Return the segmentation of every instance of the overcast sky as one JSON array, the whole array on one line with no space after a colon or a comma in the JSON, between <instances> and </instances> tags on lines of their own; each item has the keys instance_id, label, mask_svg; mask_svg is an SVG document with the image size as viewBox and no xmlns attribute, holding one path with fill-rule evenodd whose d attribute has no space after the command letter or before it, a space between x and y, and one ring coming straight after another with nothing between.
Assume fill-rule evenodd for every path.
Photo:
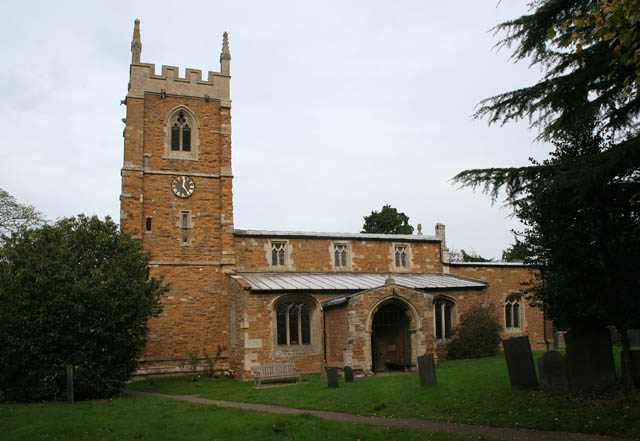
<instances>
[{"instance_id":1,"label":"overcast sky","mask_svg":"<svg viewBox=\"0 0 640 441\"><path fill-rule=\"evenodd\" d=\"M218 71L223 31L229 31L231 56L232 140L235 228L336 232L360 232L364 216L388 203L409 216L412 226L422 222L424 234L432 234L436 221L446 224L449 248L472 250L487 257L497 257L514 240L509 230L520 226L507 209L493 205L487 196L453 186L449 180L462 169L526 165L529 157L544 158L550 147L532 142L537 133L528 129L528 120L502 127L470 118L479 100L536 82L541 71L509 61L509 51L491 49L498 39L489 29L500 22L527 12L525 0L401 1L204 1L4 2L0 80L0 186L23 203L34 205L50 219L85 213L119 219L120 170L122 166L125 107L119 104L127 92L133 20L141 19L142 62L177 66Z\"/></svg>"}]
</instances>

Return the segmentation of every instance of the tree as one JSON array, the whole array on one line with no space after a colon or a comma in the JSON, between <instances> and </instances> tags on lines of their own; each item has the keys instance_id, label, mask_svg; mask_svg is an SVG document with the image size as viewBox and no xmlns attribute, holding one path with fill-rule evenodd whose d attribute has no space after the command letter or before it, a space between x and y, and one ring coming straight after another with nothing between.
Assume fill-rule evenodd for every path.
<instances>
[{"instance_id":1,"label":"tree","mask_svg":"<svg viewBox=\"0 0 640 441\"><path fill-rule=\"evenodd\" d=\"M139 243L120 231L108 217L105 221L80 215L74 218L62 219L54 224L31 230L23 229L7 238L0 249L0 372L0 387L8 400L23 401L57 400L65 397L65 365L74 364L75 395L78 399L101 398L117 394L136 368L136 358L140 356L147 337L147 320L160 312L159 298L168 288L162 281L149 277L149 256L140 252Z\"/></svg>"},{"instance_id":2,"label":"tree","mask_svg":"<svg viewBox=\"0 0 640 441\"><path fill-rule=\"evenodd\" d=\"M498 352L501 339L500 331L502 329L498 321L497 314L494 306L490 305L476 305L462 315L460 325L456 330L453 339L447 343L447 359L461 359L485 357L494 355Z\"/></svg>"},{"instance_id":3,"label":"tree","mask_svg":"<svg viewBox=\"0 0 640 441\"><path fill-rule=\"evenodd\" d=\"M464 249L460 249L460 251L452 250L449 252L451 261L456 262L492 262L492 259L485 258L473 251L468 252Z\"/></svg>"},{"instance_id":4,"label":"tree","mask_svg":"<svg viewBox=\"0 0 640 441\"><path fill-rule=\"evenodd\" d=\"M372 211L370 215L364 217L364 222L361 233L394 234L412 234L414 229L411 225L408 224L409 220L408 216L387 204L383 206L380 212Z\"/></svg>"},{"instance_id":5,"label":"tree","mask_svg":"<svg viewBox=\"0 0 640 441\"><path fill-rule=\"evenodd\" d=\"M524 262L525 258L527 257L528 251L527 245L523 242L519 240L517 236L515 238L515 243L511 245L505 250L503 250L501 260L505 262Z\"/></svg>"},{"instance_id":6,"label":"tree","mask_svg":"<svg viewBox=\"0 0 640 441\"><path fill-rule=\"evenodd\" d=\"M462 185L482 188L496 199L501 189L506 189L508 202L525 225L523 240L527 250L525 261L538 270L538 280L529 287L530 298L544 309L550 319L575 328L614 324L622 336L624 363L630 368L630 355L626 330L637 325L640 303L637 298L638 282L632 275L640 264L640 218L638 204L640 193L640 139L637 128L640 99L635 81L638 67L634 57L638 41L629 38L624 16L637 21L637 16L615 14L631 4L636 12L638 7L633 0L538 0L532 4L532 13L498 25L495 30L508 32L498 46L516 47L512 55L515 60L528 59L546 72L537 84L489 98L480 103L475 117L488 117L490 123L530 118L532 125L540 129L539 139L551 140L555 147L550 160L527 167L466 170L453 179ZM630 374L624 382L631 385Z\"/></svg>"},{"instance_id":7,"label":"tree","mask_svg":"<svg viewBox=\"0 0 640 441\"><path fill-rule=\"evenodd\" d=\"M21 228L31 228L43 225L46 221L43 214L38 211L32 206L24 205L17 202L15 198L6 191L0 188L0 235L6 235Z\"/></svg>"}]
</instances>

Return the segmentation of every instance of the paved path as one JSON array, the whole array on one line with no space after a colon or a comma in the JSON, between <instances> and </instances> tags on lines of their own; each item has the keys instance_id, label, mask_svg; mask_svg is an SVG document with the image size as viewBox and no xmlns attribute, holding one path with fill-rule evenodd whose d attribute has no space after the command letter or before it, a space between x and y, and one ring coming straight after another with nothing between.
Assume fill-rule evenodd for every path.
<instances>
[{"instance_id":1,"label":"paved path","mask_svg":"<svg viewBox=\"0 0 640 441\"><path fill-rule=\"evenodd\" d=\"M575 433L539 431L523 429L504 428L424 420L409 418L365 416L343 413L315 410L290 408L282 406L251 403L235 402L202 398L195 395L174 395L128 390L124 390L125 394L136 396L146 396L159 397L203 404L213 404L218 406L282 414L309 414L327 420L366 424L389 427L398 427L432 433L444 432L472 436L483 436L498 440L519 441L631 441L627 439Z\"/></svg>"}]
</instances>

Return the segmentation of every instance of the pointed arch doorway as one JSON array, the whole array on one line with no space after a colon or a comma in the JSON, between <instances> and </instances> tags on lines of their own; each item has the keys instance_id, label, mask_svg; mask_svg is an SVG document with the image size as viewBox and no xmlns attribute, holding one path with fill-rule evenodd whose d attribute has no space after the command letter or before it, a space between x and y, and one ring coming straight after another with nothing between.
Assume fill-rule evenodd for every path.
<instances>
[{"instance_id":1,"label":"pointed arch doorway","mask_svg":"<svg viewBox=\"0 0 640 441\"><path fill-rule=\"evenodd\" d=\"M412 356L410 327L411 321L406 307L398 302L390 302L380 306L373 316L371 332L372 366L372 372L381 372L397 370L406 370L412 366Z\"/></svg>"}]
</instances>

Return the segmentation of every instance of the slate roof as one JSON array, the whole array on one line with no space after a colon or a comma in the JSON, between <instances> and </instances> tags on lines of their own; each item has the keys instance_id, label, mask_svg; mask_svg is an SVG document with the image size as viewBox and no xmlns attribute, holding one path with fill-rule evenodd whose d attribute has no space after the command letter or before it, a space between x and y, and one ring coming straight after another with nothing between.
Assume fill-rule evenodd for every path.
<instances>
[{"instance_id":1,"label":"slate roof","mask_svg":"<svg viewBox=\"0 0 640 441\"><path fill-rule=\"evenodd\" d=\"M243 279L250 287L251 291L359 291L376 288L383 285L390 274L396 284L413 289L450 289L483 288L488 284L478 280L447 274L425 273L395 273L391 274L383 273L318 273L264 272L250 272L246 273L237 273L231 277Z\"/></svg>"}]
</instances>

